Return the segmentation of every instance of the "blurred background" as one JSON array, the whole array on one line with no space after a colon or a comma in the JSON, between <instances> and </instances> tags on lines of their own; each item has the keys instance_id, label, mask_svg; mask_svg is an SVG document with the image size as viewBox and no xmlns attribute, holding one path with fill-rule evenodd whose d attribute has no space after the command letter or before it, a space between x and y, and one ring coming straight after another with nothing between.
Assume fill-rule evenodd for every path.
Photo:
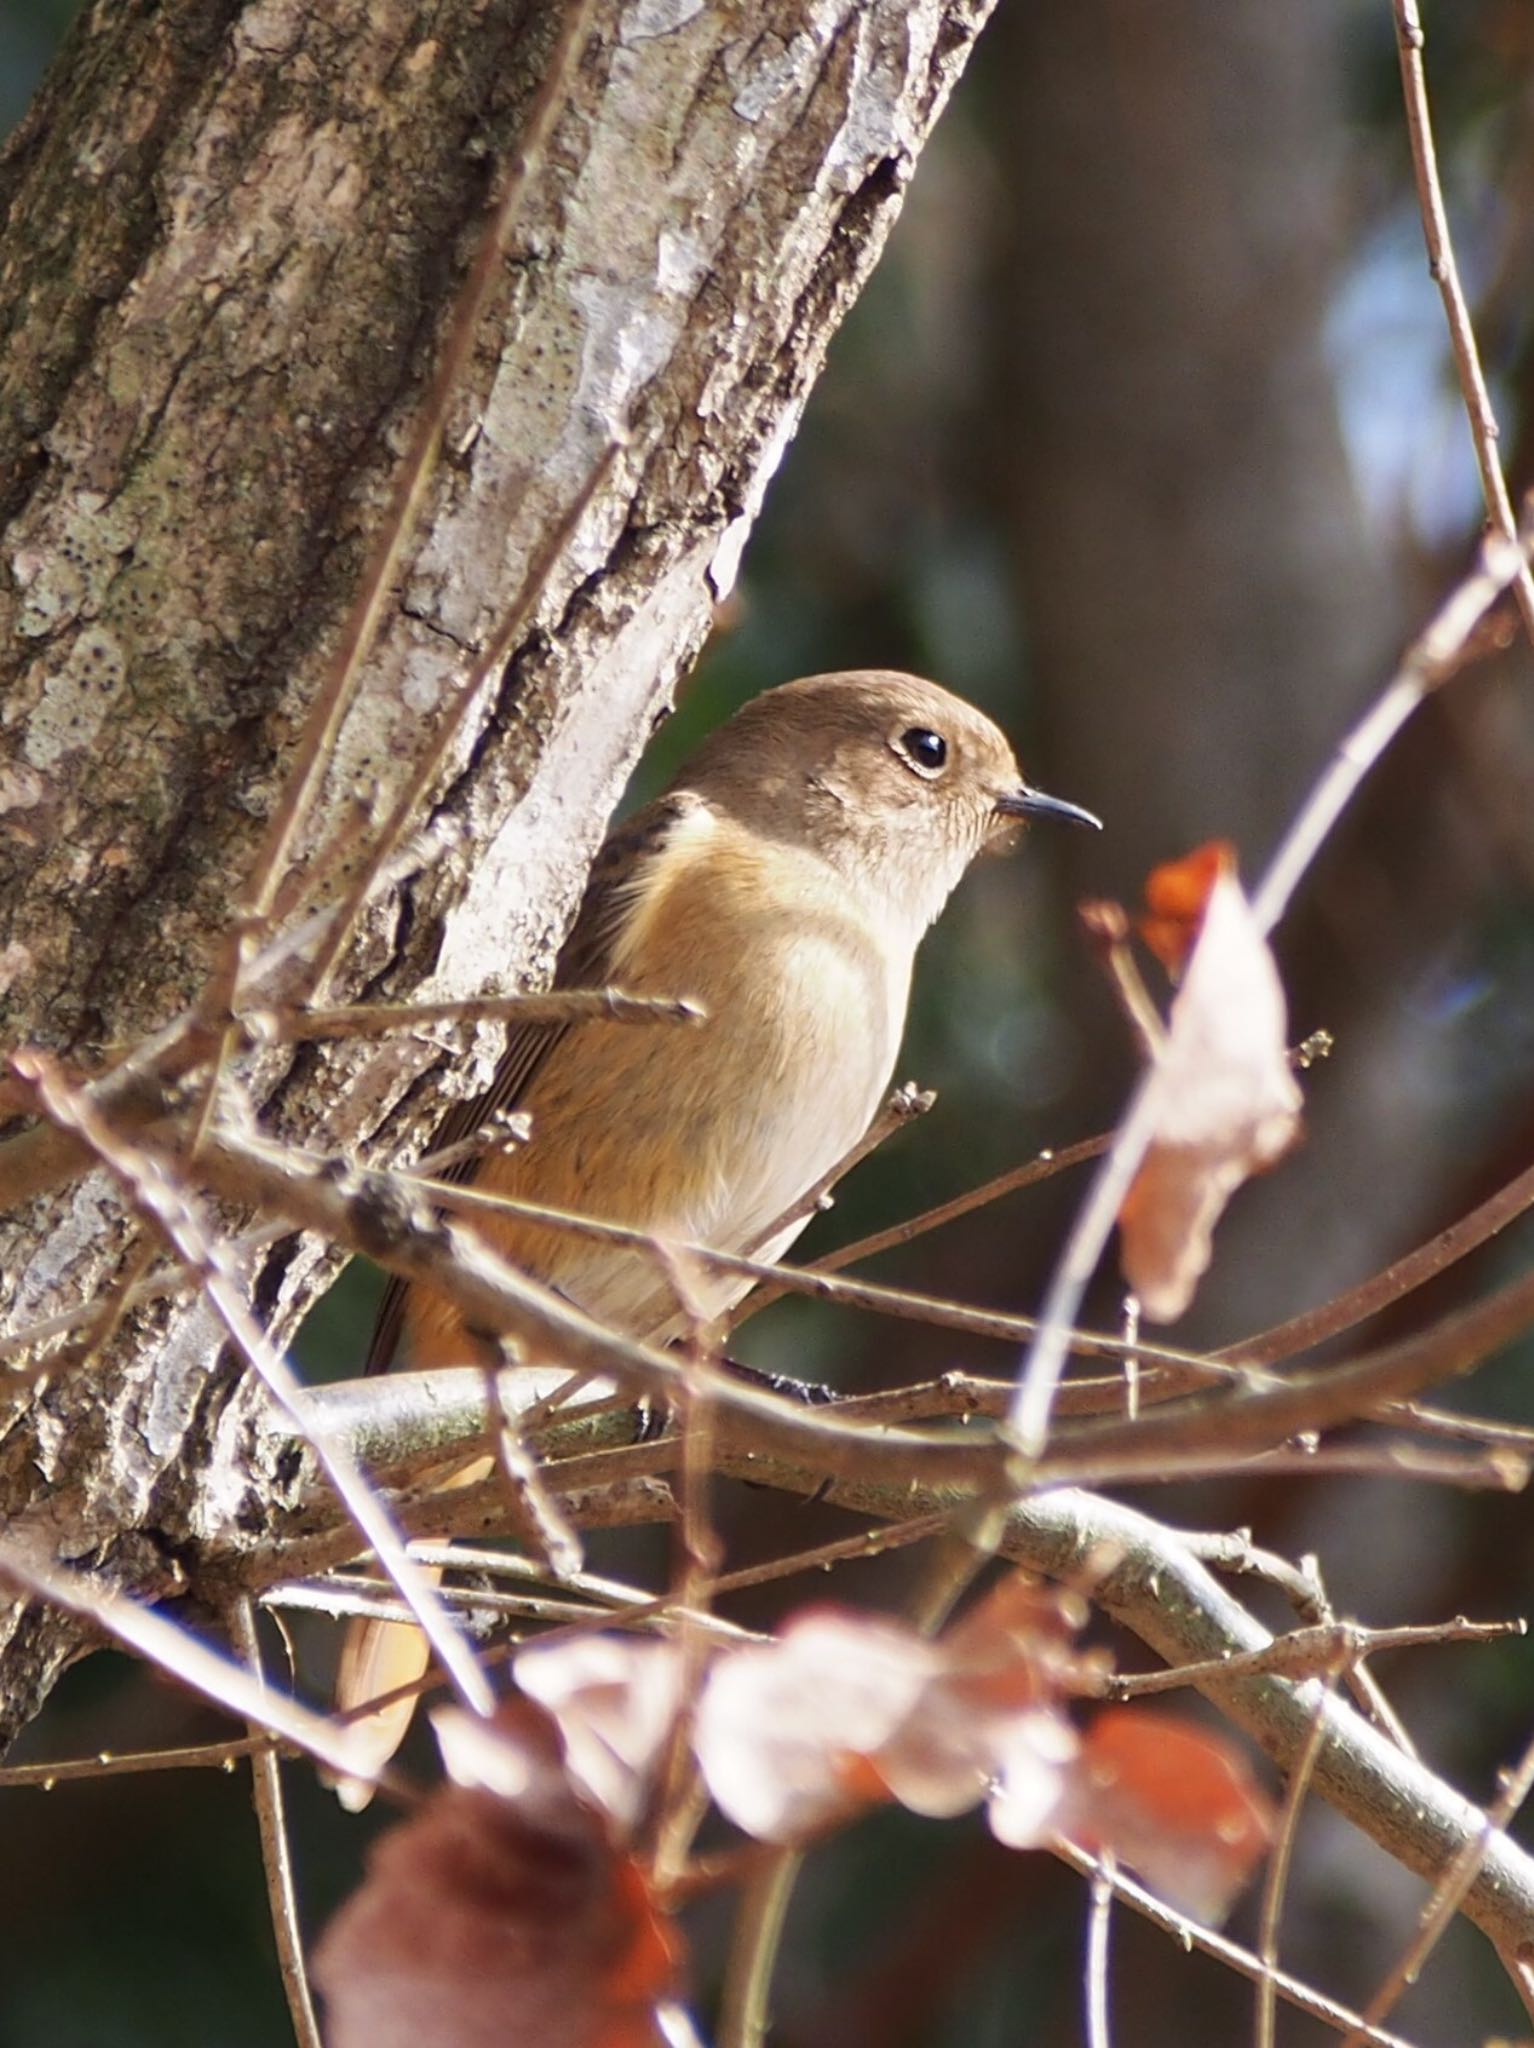
<instances>
[{"instance_id":1,"label":"blurred background","mask_svg":"<svg viewBox=\"0 0 1534 2048\"><path fill-rule=\"evenodd\" d=\"M938 1108L862 1170L800 1248L808 1257L1111 1123L1134 1071L1123 1023L1073 925L1079 897L1135 899L1149 867L1215 835L1232 838L1254 878L1309 784L1475 548L1482 516L1471 445L1422 248L1387 0L1005 0L920 171L883 265L841 336L749 550L739 595L641 773L640 798L738 701L793 674L880 664L928 672L985 705L1014 736L1032 781L1101 813L1104 835L1035 832L1022 856L976 871L926 947L902 1072L940 1091ZM1325 1026L1338 1050L1310 1079L1306 1146L1237 1202L1183 1343L1225 1342L1326 1298L1454 1219L1534 1157L1534 662L1515 638L1427 706L1367 784L1279 936L1296 1039ZM287 2038L244 1779L194 1773L5 1794L0 2048L273 2048ZM794 1909L779 2005L783 2048L974 2048L1080 2039L1084 1888L1046 1858L1007 1855L976 1830L881 1819L814 1858ZM1426 0L1427 60L1450 212L1517 500L1534 475L1534 0ZM1244 1526L1287 1555L1316 1551L1338 1608L1375 1624L1521 1611L1534 1563L1528 1504L1366 1479L1162 1489L1140 1503L1188 1527ZM1342 1999L1363 1999L1408 1937L1420 1888L1344 1825L1314 1806L1302 1826L1282 1960ZM1381 1672L1433 1767L1480 1800L1534 1729L1534 1648L1422 1652ZM876 1277L1009 1309L1035 1306L1083 1181L1063 1176L872 1265ZM850 1388L892 1384L952 1367L1008 1372L1007 1352L898 1324L784 1302L750 1325L737 1348L757 1364ZM1142 2044L1245 2039L1250 1998L1234 1978L1122 1918L1114 1936L1121 2037ZM144 1673L101 1657L73 1673L25 1753L54 1757L206 1737L218 1724ZM1458 2043L1528 2028L1477 1936L1457 1930L1396 2017L1413 2042ZM356 1877L359 1829L292 1772L303 1898L316 1923ZM0 128L16 117L72 9L56 0L7 0L0 18ZM810 1543L847 1526L833 1515L744 1494L721 1503L733 1562ZM1518 1227L1388 1322L1398 1335L1527 1261L1531 1230ZM351 1283L307 1334L312 1371L352 1369L366 1288ZM1478 1412L1534 1422L1527 1343L1458 1395ZM898 1602L904 1565L886 1560L837 1582L848 1599ZM629 1544L599 1561L653 1579L666 1559ZM702 1988L717 1968L718 1917L699 1934ZM1332 2038L1286 2014L1283 2042ZM1091 1319L1116 1320L1111 1283Z\"/></svg>"}]
</instances>

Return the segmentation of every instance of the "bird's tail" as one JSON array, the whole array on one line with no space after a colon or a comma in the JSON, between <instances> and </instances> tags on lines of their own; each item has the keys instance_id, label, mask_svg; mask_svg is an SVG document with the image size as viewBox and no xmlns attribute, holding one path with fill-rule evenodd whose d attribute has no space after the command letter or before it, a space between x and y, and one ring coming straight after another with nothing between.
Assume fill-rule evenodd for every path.
<instances>
[{"instance_id":1,"label":"bird's tail","mask_svg":"<svg viewBox=\"0 0 1534 2048\"><path fill-rule=\"evenodd\" d=\"M335 1689L337 1711L347 1714L407 1687L416 1687L430 1666L430 1645L421 1630L410 1623L355 1620L348 1625L342 1644ZM357 1720L353 1742L368 1773L329 1779L343 1806L354 1813L363 1810L373 1798L377 1777L404 1742L420 1695L413 1689ZM476 1483L490 1472L490 1460L478 1459L445 1482L460 1486ZM441 1580L440 1570L427 1574L434 1584Z\"/></svg>"},{"instance_id":2,"label":"bird's tail","mask_svg":"<svg viewBox=\"0 0 1534 2048\"><path fill-rule=\"evenodd\" d=\"M345 1632L337 1676L335 1698L338 1711L346 1712L421 1680L430 1665L430 1645L422 1630L409 1623L352 1621ZM356 1723L353 1740L360 1762L369 1767L365 1774L329 1779L343 1807L358 1813L370 1803L376 1788L375 1775L384 1769L405 1739L418 1701L419 1693L412 1691L385 1704Z\"/></svg>"}]
</instances>

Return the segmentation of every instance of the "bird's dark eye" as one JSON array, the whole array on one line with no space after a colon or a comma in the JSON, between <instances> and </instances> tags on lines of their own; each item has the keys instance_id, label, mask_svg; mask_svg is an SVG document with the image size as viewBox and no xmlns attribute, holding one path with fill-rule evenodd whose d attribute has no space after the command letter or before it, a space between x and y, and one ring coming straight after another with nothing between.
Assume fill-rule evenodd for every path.
<instances>
[{"instance_id":1,"label":"bird's dark eye","mask_svg":"<svg viewBox=\"0 0 1534 2048\"><path fill-rule=\"evenodd\" d=\"M899 742L901 750L920 772L936 775L947 761L947 743L941 735L924 728L911 728L903 733Z\"/></svg>"}]
</instances>

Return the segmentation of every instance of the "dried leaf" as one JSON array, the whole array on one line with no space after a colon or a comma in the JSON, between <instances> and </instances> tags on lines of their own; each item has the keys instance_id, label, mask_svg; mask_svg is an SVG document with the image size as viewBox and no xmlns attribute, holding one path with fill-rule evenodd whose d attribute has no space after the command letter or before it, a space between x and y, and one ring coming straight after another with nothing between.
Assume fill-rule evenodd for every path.
<instances>
[{"instance_id":1,"label":"dried leaf","mask_svg":"<svg viewBox=\"0 0 1534 2048\"><path fill-rule=\"evenodd\" d=\"M1155 1135L1120 1215L1123 1270L1147 1317L1164 1323L1182 1315L1210 1261L1212 1231L1230 1197L1247 1177L1272 1165L1293 1143L1299 1128L1300 1095L1286 1058L1286 1005L1276 968L1234 873L1220 867L1209 891L1200 928L1150 1084Z\"/></svg>"},{"instance_id":2,"label":"dried leaf","mask_svg":"<svg viewBox=\"0 0 1534 2048\"><path fill-rule=\"evenodd\" d=\"M694 1742L705 1781L722 1811L758 1840L792 1842L878 1798L892 1797L912 1811L931 1817L954 1816L990 1796L1006 1804L1009 1841L1040 1841L1077 1743L1057 1703L1087 1672L1071 1646L1078 1619L1069 1600L1046 1591L1022 1574L1012 1574L944 1638L932 1642L904 1624L826 1609L802 1615L773 1643L728 1653L714 1664L700 1699Z\"/></svg>"},{"instance_id":3,"label":"dried leaf","mask_svg":"<svg viewBox=\"0 0 1534 2048\"><path fill-rule=\"evenodd\" d=\"M986 1797L994 1833L1012 1846L1033 1846L1046 1838L1048 1822L1078 1748L1075 1733L1059 1708L1063 1695L1094 1688L1104 1660L1095 1653L1083 1660L1074 1644L1086 1612L1076 1597L1047 1588L1024 1572L1010 1572L940 1639L941 1665L908 1718L875 1761L892 1794L911 1810L936 1816L964 1810Z\"/></svg>"},{"instance_id":4,"label":"dried leaf","mask_svg":"<svg viewBox=\"0 0 1534 2048\"><path fill-rule=\"evenodd\" d=\"M1175 1906L1210 1925L1222 1920L1272 1836L1273 1810L1237 1753L1217 1736L1190 1722L1128 1706L1101 1710L1085 1733L1079 1766L1057 1820L1058 1831L1093 1853L1108 1850Z\"/></svg>"},{"instance_id":5,"label":"dried leaf","mask_svg":"<svg viewBox=\"0 0 1534 2048\"><path fill-rule=\"evenodd\" d=\"M791 1621L779 1640L730 1651L713 1664L700 1696L694 1731L695 1752L710 1793L726 1817L756 1839L780 1843L798 1840L880 1795L882 1779L867 1768L912 1711L939 1667L937 1646L900 1624L829 1610L810 1610Z\"/></svg>"},{"instance_id":6,"label":"dried leaf","mask_svg":"<svg viewBox=\"0 0 1534 2048\"><path fill-rule=\"evenodd\" d=\"M1201 930L1210 895L1221 877L1235 878L1237 867L1235 849L1229 841L1209 841L1177 860L1162 864L1152 871L1145 884L1146 912L1137 921L1142 938L1175 979L1180 979Z\"/></svg>"},{"instance_id":7,"label":"dried leaf","mask_svg":"<svg viewBox=\"0 0 1534 2048\"><path fill-rule=\"evenodd\" d=\"M562 1737L567 1768L585 1795L612 1819L621 1835L634 1829L646 1805L656 1767L664 1753L682 1702L685 1664L675 1644L624 1636L587 1634L531 1646L518 1654L512 1667L520 1691L538 1701L554 1719Z\"/></svg>"},{"instance_id":8,"label":"dried leaf","mask_svg":"<svg viewBox=\"0 0 1534 2048\"><path fill-rule=\"evenodd\" d=\"M326 2000L328 2048L633 2048L660 2048L667 2038L657 2008L677 1976L678 1941L651 1901L638 1868L615 1845L606 1817L578 1798L563 1764L553 1723L526 1702L511 1702L493 1726L453 1711L435 1718L453 1780L374 1845L365 1882L336 1915L314 1954L314 1977Z\"/></svg>"}]
</instances>

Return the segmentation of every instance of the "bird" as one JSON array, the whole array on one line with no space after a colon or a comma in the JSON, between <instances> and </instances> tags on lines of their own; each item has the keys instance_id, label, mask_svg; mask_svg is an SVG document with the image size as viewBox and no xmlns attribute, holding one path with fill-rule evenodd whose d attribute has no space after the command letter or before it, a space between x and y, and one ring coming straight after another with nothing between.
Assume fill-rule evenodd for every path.
<instances>
[{"instance_id":1,"label":"bird","mask_svg":"<svg viewBox=\"0 0 1534 2048\"><path fill-rule=\"evenodd\" d=\"M555 971L555 988L603 987L693 1001L705 1015L699 1030L637 1028L605 1020L512 1030L489 1089L451 1113L436 1141L453 1145L514 1106L532 1119L525 1145L485 1151L462 1172L478 1190L629 1226L654 1237L777 1260L808 1218L774 1227L860 1140L882 1104L898 1058L917 946L975 857L1013 844L1029 819L1052 818L1101 829L1093 813L1028 786L1005 736L987 715L937 683L893 670L871 669L814 675L761 692L701 742L668 790L613 829L599 853ZM503 1257L622 1335L665 1343L681 1326L676 1291L652 1255L509 1216L475 1214L474 1226ZM385 1296L369 1362L426 1368L469 1362L483 1355L446 1297L395 1282ZM338 1669L337 1704L348 1711L421 1678L429 1660L424 1636L407 1623L352 1622ZM359 1722L376 1770L402 1741L415 1701L406 1697ZM696 1275L690 1312L722 1317L749 1288L748 1278ZM373 1781L359 1776L336 1787L350 1808L366 1804ZM484 1459L458 1474L463 1484L489 1471Z\"/></svg>"}]
</instances>

